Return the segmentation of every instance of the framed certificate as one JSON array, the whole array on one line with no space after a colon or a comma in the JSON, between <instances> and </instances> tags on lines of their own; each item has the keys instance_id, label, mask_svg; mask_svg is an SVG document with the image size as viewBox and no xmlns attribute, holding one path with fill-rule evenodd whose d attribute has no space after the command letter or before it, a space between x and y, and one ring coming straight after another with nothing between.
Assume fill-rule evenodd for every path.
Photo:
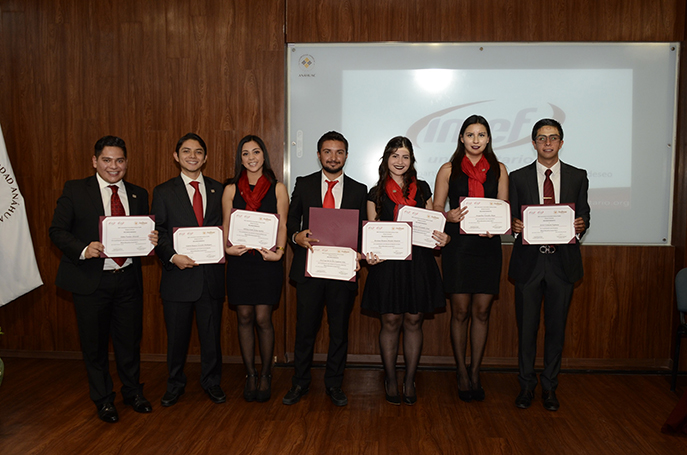
<instances>
[{"instance_id":1,"label":"framed certificate","mask_svg":"<svg viewBox=\"0 0 687 455\"><path fill-rule=\"evenodd\" d=\"M175 251L179 254L186 255L199 264L216 264L225 262L225 251L223 245L223 230L221 226L206 226L200 227L174 228L173 235L173 242Z\"/></svg>"},{"instance_id":2,"label":"framed certificate","mask_svg":"<svg viewBox=\"0 0 687 455\"><path fill-rule=\"evenodd\" d=\"M460 207L469 209L460 223L460 230L461 234L485 234L502 235L511 233L511 218L510 203L499 199L468 197L463 197L460 201Z\"/></svg>"},{"instance_id":3,"label":"framed certificate","mask_svg":"<svg viewBox=\"0 0 687 455\"><path fill-rule=\"evenodd\" d=\"M259 249L264 248L275 251L279 224L279 215L270 213L233 209L230 216L229 229L227 243L228 246L235 245L243 245L249 248Z\"/></svg>"},{"instance_id":4,"label":"framed certificate","mask_svg":"<svg viewBox=\"0 0 687 455\"><path fill-rule=\"evenodd\" d=\"M100 236L100 242L104 245L104 250L99 257L122 258L153 255L154 246L151 242L148 237L151 232L155 230L155 219L153 215L147 215L145 216L101 216L99 224Z\"/></svg>"},{"instance_id":5,"label":"framed certificate","mask_svg":"<svg viewBox=\"0 0 687 455\"><path fill-rule=\"evenodd\" d=\"M319 245L334 246L344 246L357 250L358 246L359 222L359 210L351 209L330 209L315 207L310 207L309 212L309 227L312 238L319 240Z\"/></svg>"},{"instance_id":6,"label":"framed certificate","mask_svg":"<svg viewBox=\"0 0 687 455\"><path fill-rule=\"evenodd\" d=\"M343 247L314 245L312 252L309 248L307 252L305 276L309 277L330 279L344 281L356 281L356 261L357 255L356 251L348 247Z\"/></svg>"},{"instance_id":7,"label":"framed certificate","mask_svg":"<svg viewBox=\"0 0 687 455\"><path fill-rule=\"evenodd\" d=\"M575 204L556 204L554 205L531 205L522 207L523 235L522 243L536 245L563 244L570 244L576 242L576 238L574 225L575 215Z\"/></svg>"},{"instance_id":8,"label":"framed certificate","mask_svg":"<svg viewBox=\"0 0 687 455\"><path fill-rule=\"evenodd\" d=\"M366 221L364 220L362 230L362 252L366 255L370 253L376 254L380 259L389 260L412 260L412 222L406 222Z\"/></svg>"},{"instance_id":9,"label":"framed certificate","mask_svg":"<svg viewBox=\"0 0 687 455\"><path fill-rule=\"evenodd\" d=\"M403 206L399 208L396 221L407 221L412 223L412 244L418 246L429 248L438 249L437 241L431 237L434 230L441 232L444 231L446 220L445 213L411 206Z\"/></svg>"}]
</instances>

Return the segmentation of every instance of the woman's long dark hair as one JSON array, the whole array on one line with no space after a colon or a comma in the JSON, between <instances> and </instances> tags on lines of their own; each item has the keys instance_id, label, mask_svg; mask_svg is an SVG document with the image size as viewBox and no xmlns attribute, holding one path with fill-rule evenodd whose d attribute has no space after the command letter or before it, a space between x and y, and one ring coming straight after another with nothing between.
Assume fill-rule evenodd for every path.
<instances>
[{"instance_id":1,"label":"woman's long dark hair","mask_svg":"<svg viewBox=\"0 0 687 455\"><path fill-rule=\"evenodd\" d=\"M376 219L379 220L381 215L383 197L386 193L386 182L390 175L389 170L388 161L391 155L401 148L405 148L409 151L410 157L410 166L403 176L403 188L402 188L404 199L408 196L410 183L417 178L417 172L414 165L416 161L413 149L412 142L407 137L397 136L388 141L386 146L379 167L379 179L376 185L375 201L376 211ZM418 184L418 192L416 198L422 198L420 186Z\"/></svg>"},{"instance_id":2,"label":"woman's long dark hair","mask_svg":"<svg viewBox=\"0 0 687 455\"><path fill-rule=\"evenodd\" d=\"M487 134L490 140L487 144L483 152L483 155L489 164L490 168L494 171L497 181L500 177L500 168L499 163L493 151L491 140L491 134L490 127L487 121L484 117L477 115L472 115L465 120L460 130L460 134L456 150L452 156L450 161L452 166L450 179L455 179L463 172L461 167L463 158L466 154L465 149L465 144L460 140L463 136L468 126L475 124L481 124L486 128Z\"/></svg>"},{"instance_id":3,"label":"woman's long dark hair","mask_svg":"<svg viewBox=\"0 0 687 455\"><path fill-rule=\"evenodd\" d=\"M237 184L240 178L242 173L245 169L242 162L242 149L245 144L251 141L256 142L263 153L264 159L263 169L262 170L263 174L268 180L272 184L277 181L274 171L272 170L267 149L263 141L260 137L253 135L247 135L238 143L235 159L235 167L234 165L235 172L234 176L226 180L224 184L225 186L229 184Z\"/></svg>"}]
</instances>

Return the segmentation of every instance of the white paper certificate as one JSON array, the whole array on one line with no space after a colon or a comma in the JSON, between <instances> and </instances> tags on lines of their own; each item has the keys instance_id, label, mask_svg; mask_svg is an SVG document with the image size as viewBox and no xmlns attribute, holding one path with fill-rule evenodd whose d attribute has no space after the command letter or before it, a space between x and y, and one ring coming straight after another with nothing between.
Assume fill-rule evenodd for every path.
<instances>
[{"instance_id":1,"label":"white paper certificate","mask_svg":"<svg viewBox=\"0 0 687 455\"><path fill-rule=\"evenodd\" d=\"M101 242L104 247L104 253L105 257L123 258L139 256L145 256L150 255L154 247L148 237L155 228L154 218L150 216L109 216L107 217L101 217Z\"/></svg>"},{"instance_id":2,"label":"white paper certificate","mask_svg":"<svg viewBox=\"0 0 687 455\"><path fill-rule=\"evenodd\" d=\"M527 206L523 208L523 215L522 219L524 227L523 232L523 244L543 245L552 244L564 244L573 243L576 241L574 223L575 215L574 207L568 204L560 204L556 205L539 205Z\"/></svg>"},{"instance_id":3,"label":"white paper certificate","mask_svg":"<svg viewBox=\"0 0 687 455\"><path fill-rule=\"evenodd\" d=\"M408 260L412 259L412 224L408 222L369 221L363 223L362 234L362 252L365 254L372 253L385 260Z\"/></svg>"},{"instance_id":4,"label":"white paper certificate","mask_svg":"<svg viewBox=\"0 0 687 455\"><path fill-rule=\"evenodd\" d=\"M208 226L202 227L175 228L173 235L173 242L175 251L179 254L186 255L199 264L210 264L223 263L225 259L223 243L223 231L221 226Z\"/></svg>"},{"instance_id":5,"label":"white paper certificate","mask_svg":"<svg viewBox=\"0 0 687 455\"><path fill-rule=\"evenodd\" d=\"M399 209L396 221L407 221L412 222L412 244L418 246L429 248L434 248L438 249L437 245L437 241L432 238L432 234L434 230L441 232L444 231L446 220L444 213L436 211L410 206L404 206Z\"/></svg>"},{"instance_id":6,"label":"white paper certificate","mask_svg":"<svg viewBox=\"0 0 687 455\"><path fill-rule=\"evenodd\" d=\"M305 275L310 277L330 279L346 281L354 281L356 276L355 270L357 253L353 249L346 247L335 247L314 245L312 250L308 250L307 254L306 269Z\"/></svg>"},{"instance_id":7,"label":"white paper certificate","mask_svg":"<svg viewBox=\"0 0 687 455\"><path fill-rule=\"evenodd\" d=\"M511 217L510 206L508 202L502 200L489 198L467 197L461 200L460 205L461 208L466 207L468 210L460 224L461 233L468 234L487 234L500 235L510 233L511 223Z\"/></svg>"},{"instance_id":8,"label":"white paper certificate","mask_svg":"<svg viewBox=\"0 0 687 455\"><path fill-rule=\"evenodd\" d=\"M243 245L249 248L259 249L264 248L274 250L276 246L279 223L279 218L276 214L234 209L230 215L230 219L228 237L228 245Z\"/></svg>"}]
</instances>

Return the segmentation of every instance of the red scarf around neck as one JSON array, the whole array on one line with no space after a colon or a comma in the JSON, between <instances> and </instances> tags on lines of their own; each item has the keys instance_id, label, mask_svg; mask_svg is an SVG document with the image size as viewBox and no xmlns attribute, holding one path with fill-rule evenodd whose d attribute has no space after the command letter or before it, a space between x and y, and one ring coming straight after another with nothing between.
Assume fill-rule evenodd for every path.
<instances>
[{"instance_id":1,"label":"red scarf around neck","mask_svg":"<svg viewBox=\"0 0 687 455\"><path fill-rule=\"evenodd\" d=\"M257 211L261 205L262 200L270 187L270 183L264 174L260 176L253 190L251 191L246 170L243 170L238 182L238 188L242 197L246 203L246 210L253 211Z\"/></svg>"},{"instance_id":2,"label":"red scarf around neck","mask_svg":"<svg viewBox=\"0 0 687 455\"><path fill-rule=\"evenodd\" d=\"M397 217L399 205L405 205L416 206L417 202L416 201L417 186L415 178L412 180L408 187L408 197L404 199L402 188L389 176L386 181L385 188L386 193L390 200L395 203L394 214L394 219Z\"/></svg>"},{"instance_id":3,"label":"red scarf around neck","mask_svg":"<svg viewBox=\"0 0 687 455\"><path fill-rule=\"evenodd\" d=\"M473 166L467 155L462 158L461 167L462 171L468 176L468 197L484 197L484 189L483 185L486 180L487 172L489 170L490 166L483 154L481 159Z\"/></svg>"}]
</instances>

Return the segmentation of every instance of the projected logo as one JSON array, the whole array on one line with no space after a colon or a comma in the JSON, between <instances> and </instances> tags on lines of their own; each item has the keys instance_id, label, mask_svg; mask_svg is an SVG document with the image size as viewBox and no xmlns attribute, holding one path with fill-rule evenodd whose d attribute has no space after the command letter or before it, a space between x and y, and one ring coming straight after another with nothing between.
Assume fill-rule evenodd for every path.
<instances>
[{"instance_id":1,"label":"projected logo","mask_svg":"<svg viewBox=\"0 0 687 455\"><path fill-rule=\"evenodd\" d=\"M495 150L506 150L531 143L531 129L534 123L542 118L553 118L563 124L566 116L564 111L559 107L550 103L541 107L529 107L517 109L510 109L501 103L497 106L485 104L496 102L492 100L484 100L450 107L432 113L418 120L409 127L406 134L418 148L447 144L455 145L459 139L460 129L465 119L477 112L472 106L481 105L480 109L489 123L492 134L492 145ZM508 112L507 116L501 118L489 115L489 111L501 112Z\"/></svg>"},{"instance_id":2,"label":"projected logo","mask_svg":"<svg viewBox=\"0 0 687 455\"><path fill-rule=\"evenodd\" d=\"M308 54L303 54L299 59L299 66L302 71L312 71L313 68L314 70L315 60L312 56Z\"/></svg>"}]
</instances>

